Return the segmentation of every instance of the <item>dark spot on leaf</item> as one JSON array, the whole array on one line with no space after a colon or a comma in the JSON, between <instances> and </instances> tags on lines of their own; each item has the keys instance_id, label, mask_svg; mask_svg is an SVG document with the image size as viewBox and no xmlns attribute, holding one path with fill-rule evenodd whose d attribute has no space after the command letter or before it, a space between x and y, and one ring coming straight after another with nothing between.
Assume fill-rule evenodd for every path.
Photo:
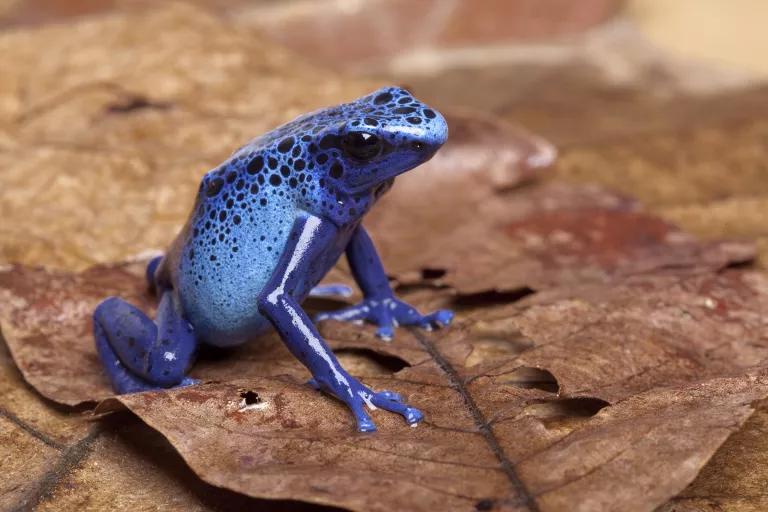
<instances>
[{"instance_id":1,"label":"dark spot on leaf","mask_svg":"<svg viewBox=\"0 0 768 512\"><path fill-rule=\"evenodd\" d=\"M106 109L108 113L117 114L123 114L145 109L160 110L167 110L171 108L172 104L168 102L153 101L144 96L138 95L133 95L113 103L107 106Z\"/></svg>"}]
</instances>

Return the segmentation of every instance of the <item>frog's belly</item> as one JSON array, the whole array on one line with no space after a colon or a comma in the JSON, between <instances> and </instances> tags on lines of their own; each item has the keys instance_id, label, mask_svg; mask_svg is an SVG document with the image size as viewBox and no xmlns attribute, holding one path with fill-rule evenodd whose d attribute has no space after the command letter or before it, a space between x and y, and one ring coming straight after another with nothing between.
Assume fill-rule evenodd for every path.
<instances>
[{"instance_id":1,"label":"frog's belly","mask_svg":"<svg viewBox=\"0 0 768 512\"><path fill-rule=\"evenodd\" d=\"M258 297L267 280L256 268L236 275L211 269L209 274L198 275L193 278L180 278L178 285L182 307L187 318L193 326L200 342L223 347L242 344L267 330L270 326L269 322L258 310Z\"/></svg>"},{"instance_id":2,"label":"frog's belly","mask_svg":"<svg viewBox=\"0 0 768 512\"><path fill-rule=\"evenodd\" d=\"M222 347L240 345L271 329L271 323L258 311L258 298L271 277L276 263L268 259L259 263L253 258L248 258L247 254L229 259L227 267L206 266L204 271L195 270L194 265L181 263L176 284L185 316L193 326L200 342ZM303 278L291 295L300 303L305 299L309 292L337 261L341 251L331 249L313 267L313 271Z\"/></svg>"}]
</instances>

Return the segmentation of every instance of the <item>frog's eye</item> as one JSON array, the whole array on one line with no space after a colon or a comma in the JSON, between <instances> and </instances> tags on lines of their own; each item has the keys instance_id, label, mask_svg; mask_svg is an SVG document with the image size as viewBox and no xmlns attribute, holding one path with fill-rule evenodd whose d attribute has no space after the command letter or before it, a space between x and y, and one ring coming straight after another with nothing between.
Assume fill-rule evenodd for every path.
<instances>
[{"instance_id":1,"label":"frog's eye","mask_svg":"<svg viewBox=\"0 0 768 512\"><path fill-rule=\"evenodd\" d=\"M370 160L378 156L381 152L383 144L380 138L373 134L366 132L350 132L342 139L342 148L346 154L358 160Z\"/></svg>"}]
</instances>

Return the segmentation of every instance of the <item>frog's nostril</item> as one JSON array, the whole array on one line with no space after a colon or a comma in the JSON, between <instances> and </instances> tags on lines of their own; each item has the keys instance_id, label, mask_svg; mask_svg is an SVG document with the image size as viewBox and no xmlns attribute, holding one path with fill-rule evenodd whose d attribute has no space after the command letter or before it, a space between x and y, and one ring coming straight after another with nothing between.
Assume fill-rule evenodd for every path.
<instances>
[{"instance_id":1,"label":"frog's nostril","mask_svg":"<svg viewBox=\"0 0 768 512\"><path fill-rule=\"evenodd\" d=\"M416 151L420 151L424 150L426 146L423 142L419 141L412 141L411 144L411 148Z\"/></svg>"}]
</instances>

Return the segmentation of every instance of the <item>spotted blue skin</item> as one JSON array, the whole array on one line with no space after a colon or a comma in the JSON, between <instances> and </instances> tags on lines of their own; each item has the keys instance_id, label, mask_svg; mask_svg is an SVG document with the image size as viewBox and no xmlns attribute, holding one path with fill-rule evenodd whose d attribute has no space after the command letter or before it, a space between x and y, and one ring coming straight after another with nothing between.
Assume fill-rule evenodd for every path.
<instances>
[{"instance_id":1,"label":"spotted blue skin","mask_svg":"<svg viewBox=\"0 0 768 512\"><path fill-rule=\"evenodd\" d=\"M203 177L191 216L164 257L151 260L146 278L161 300L154 320L118 297L107 298L96 309L93 316L96 347L116 392L123 393L195 384L187 375L200 343L221 346L239 345L274 327L288 348L311 372L310 384L337 397L351 409L360 431L376 430L365 408L380 408L403 415L408 424L416 424L423 415L392 391L374 392L345 371L299 304L309 295L348 294L346 287L315 287L344 252L364 297L361 303L336 312L324 313L315 318L373 322L381 339L392 339L396 325L414 325L430 328L449 324L454 314L446 309L425 315L395 297L374 246L360 221L382 194L388 190L396 176L426 162L446 141L448 130L444 118L401 88L389 87L342 105L306 114L240 147L231 157Z\"/></svg>"}]
</instances>

